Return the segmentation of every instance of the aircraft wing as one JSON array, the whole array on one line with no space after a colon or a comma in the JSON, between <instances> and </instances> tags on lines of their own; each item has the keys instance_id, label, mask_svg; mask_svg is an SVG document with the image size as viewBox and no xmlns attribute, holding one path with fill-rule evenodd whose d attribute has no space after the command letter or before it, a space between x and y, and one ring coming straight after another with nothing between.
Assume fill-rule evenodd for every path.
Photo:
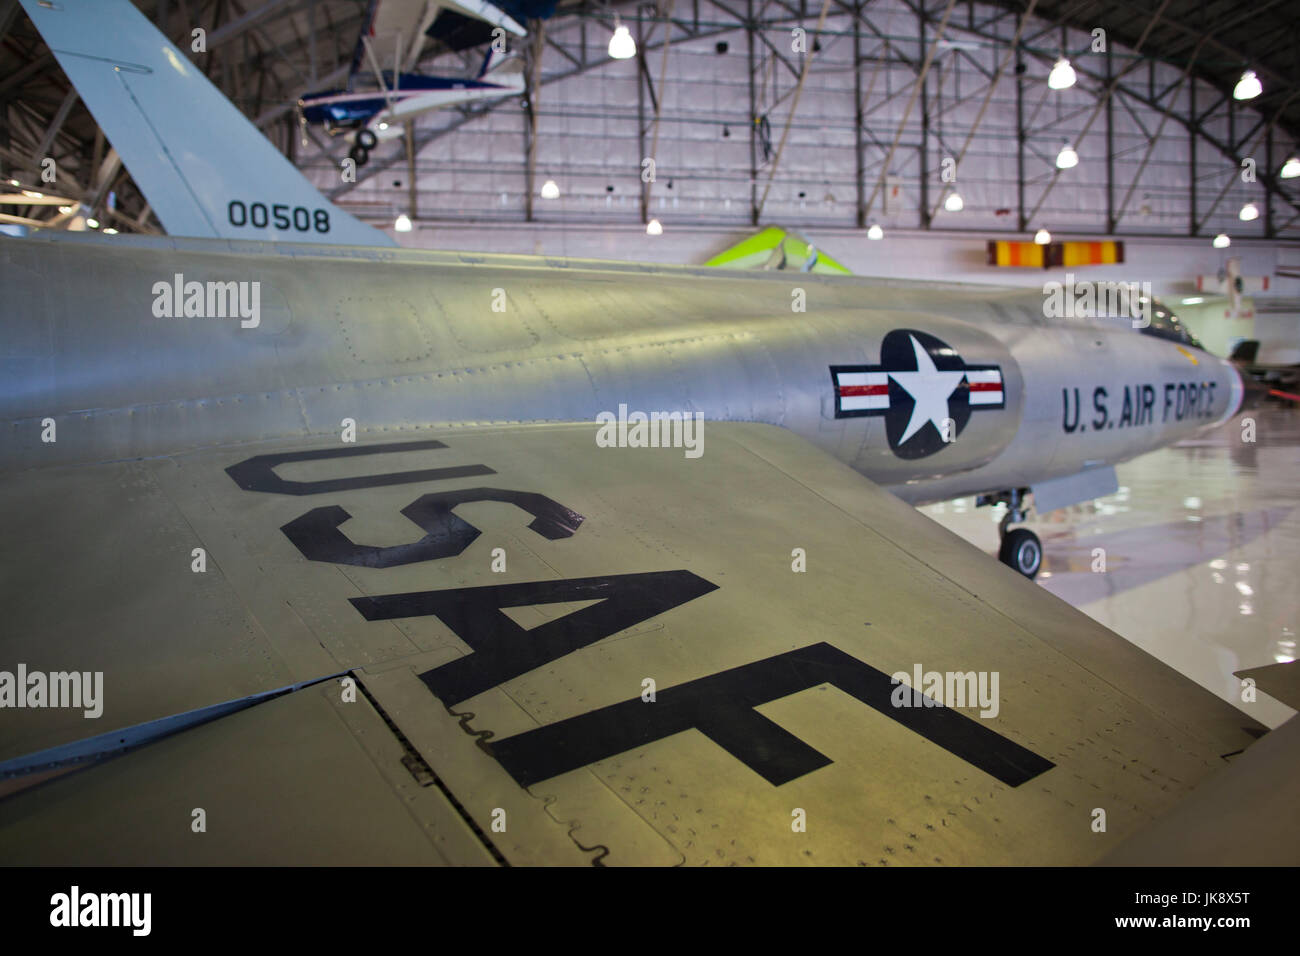
<instances>
[{"instance_id":1,"label":"aircraft wing","mask_svg":"<svg viewBox=\"0 0 1300 956\"><path fill-rule=\"evenodd\" d=\"M526 29L498 7L483 0L438 0L436 5L440 8L452 10L472 19L477 19L495 26L500 26L514 35L522 37L527 35Z\"/></svg>"},{"instance_id":2,"label":"aircraft wing","mask_svg":"<svg viewBox=\"0 0 1300 956\"><path fill-rule=\"evenodd\" d=\"M0 670L32 672L102 674L99 718L72 707L15 706L11 676L0 747L0 857L9 863L1070 864L1094 861L1171 808L1263 727L787 431L768 425L706 422L698 458L679 448L610 447L595 423L435 428L364 436L358 444L305 436L158 457L16 471L0 476L8 542L0 557L6 612ZM890 675L916 672L997 674L996 696L936 707Z\"/></svg>"},{"instance_id":3,"label":"aircraft wing","mask_svg":"<svg viewBox=\"0 0 1300 956\"><path fill-rule=\"evenodd\" d=\"M427 31L441 9L450 9L467 17L500 27L510 33L520 37L527 36L527 30L504 11L486 0L376 0L368 26L368 33L376 50L376 55L383 67L401 70L411 69L417 61L419 50L423 45ZM400 56L394 54L400 48Z\"/></svg>"}]
</instances>

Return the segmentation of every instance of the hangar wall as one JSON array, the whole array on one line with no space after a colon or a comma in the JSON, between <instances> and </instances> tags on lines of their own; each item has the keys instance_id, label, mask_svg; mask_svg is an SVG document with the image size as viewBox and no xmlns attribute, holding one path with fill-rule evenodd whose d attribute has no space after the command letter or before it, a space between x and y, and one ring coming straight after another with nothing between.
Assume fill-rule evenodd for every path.
<instances>
[{"instance_id":1,"label":"hangar wall","mask_svg":"<svg viewBox=\"0 0 1300 956\"><path fill-rule=\"evenodd\" d=\"M865 9L866 25L832 8L778 163L776 159L803 60L791 50L794 27L814 28L816 4L802 20L787 8L764 7L753 54L753 111L768 127L751 148L750 34L738 26L748 7L703 1L681 10L665 62L661 22L654 17L631 18L644 58L616 61L602 55L608 32L599 22L564 16L545 23L533 191L549 178L558 182L560 198L531 202L534 222L602 227L644 222L640 191L643 160L653 153L657 165L647 210L670 230L689 225L743 227L756 221L853 229L876 221L889 231L914 228L1016 231L1023 216L1025 228L1105 234L1112 219L1117 235L1263 236L1270 220L1283 236L1300 237L1291 202L1268 197L1262 184L1243 181L1238 161L1209 142L1230 143L1259 118L1246 106L1170 64L1146 60L1114 44L1094 54L1091 35L1032 20L1022 52L1027 71L1017 78L1009 53L1018 18L998 8L973 5L949 21L919 97L912 97L916 75L936 31L919 6L899 0L878 0ZM518 99L507 99L478 114L432 113L416 139L417 221L518 222L528 219L527 115ZM375 155L355 186L340 190L332 163L314 167L339 202L381 219L407 209L405 148L398 141ZM1263 123L1244 151L1266 169L1278 166L1297 146L1276 126L1267 142ZM1046 76L1061 50L1069 52L1080 80L1072 89L1050 91ZM959 158L955 180L966 207L958 213L943 209L943 160ZM1055 156L1067 141L1079 152L1079 166L1057 172ZM1236 213L1248 201L1261 206L1260 219L1242 223ZM1201 139L1183 121L1195 99ZM456 72L461 61L445 57L426 68ZM1124 82L1110 100L1101 95L1109 78ZM1023 150L1017 145L1017 109L1026 132ZM862 102L859 136L854 93Z\"/></svg>"}]
</instances>

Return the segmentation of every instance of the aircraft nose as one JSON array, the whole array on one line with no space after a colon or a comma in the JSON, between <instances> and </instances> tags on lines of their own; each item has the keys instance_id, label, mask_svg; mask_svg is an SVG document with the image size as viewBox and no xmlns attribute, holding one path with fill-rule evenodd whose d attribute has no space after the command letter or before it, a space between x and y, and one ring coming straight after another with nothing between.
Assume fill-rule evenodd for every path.
<instances>
[{"instance_id":1,"label":"aircraft nose","mask_svg":"<svg viewBox=\"0 0 1300 956\"><path fill-rule=\"evenodd\" d=\"M1233 414L1259 408L1268 396L1270 391L1266 385L1258 381L1246 372L1236 363L1232 363L1232 371L1237 375L1241 382L1242 396L1238 409Z\"/></svg>"}]
</instances>

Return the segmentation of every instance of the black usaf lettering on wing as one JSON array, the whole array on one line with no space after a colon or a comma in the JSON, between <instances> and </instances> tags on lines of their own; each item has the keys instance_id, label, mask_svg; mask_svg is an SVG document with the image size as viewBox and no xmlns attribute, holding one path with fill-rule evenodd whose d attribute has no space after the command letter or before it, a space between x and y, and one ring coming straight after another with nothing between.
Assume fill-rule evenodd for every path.
<instances>
[{"instance_id":1,"label":"black usaf lettering on wing","mask_svg":"<svg viewBox=\"0 0 1300 956\"><path fill-rule=\"evenodd\" d=\"M488 744L489 751L520 786L527 786L690 729L697 729L775 786L832 763L830 759L756 711L762 704L823 684L832 685L1010 786L1019 786L1055 765L956 710L928 705L917 690L915 706L900 709L890 703L896 687L889 675L826 643L819 643L660 690L653 706L638 697ZM716 585L685 569L414 592L348 599L367 621L435 615L474 652L418 675L448 709L488 689L718 589ZM481 532L452 511L457 505L488 500L514 504L534 517L528 528L551 541L573 536L585 518L542 494L482 486L423 495L401 510L425 535L412 543L381 548L351 541L340 529L351 515L338 505L314 508L280 529L308 560L378 568L460 556ZM441 441L428 440L255 456L225 469L238 486L249 491L298 496L497 474L481 464L301 482L281 478L273 469L282 464L447 448ZM502 608L590 600L600 602L527 631L502 612Z\"/></svg>"}]
</instances>

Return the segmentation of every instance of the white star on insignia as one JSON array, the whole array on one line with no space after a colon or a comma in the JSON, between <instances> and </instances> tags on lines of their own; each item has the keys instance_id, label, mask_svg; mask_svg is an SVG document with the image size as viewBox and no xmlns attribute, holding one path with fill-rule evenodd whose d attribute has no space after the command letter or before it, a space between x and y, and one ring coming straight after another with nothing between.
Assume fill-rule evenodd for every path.
<instances>
[{"instance_id":1,"label":"white star on insignia","mask_svg":"<svg viewBox=\"0 0 1300 956\"><path fill-rule=\"evenodd\" d=\"M949 418L948 400L965 376L965 371L941 371L936 368L929 354L917 341L914 336L909 336L913 347L917 365L917 371L887 373L914 399L914 405L908 425L897 444L902 445L929 422L943 435L943 422Z\"/></svg>"}]
</instances>

